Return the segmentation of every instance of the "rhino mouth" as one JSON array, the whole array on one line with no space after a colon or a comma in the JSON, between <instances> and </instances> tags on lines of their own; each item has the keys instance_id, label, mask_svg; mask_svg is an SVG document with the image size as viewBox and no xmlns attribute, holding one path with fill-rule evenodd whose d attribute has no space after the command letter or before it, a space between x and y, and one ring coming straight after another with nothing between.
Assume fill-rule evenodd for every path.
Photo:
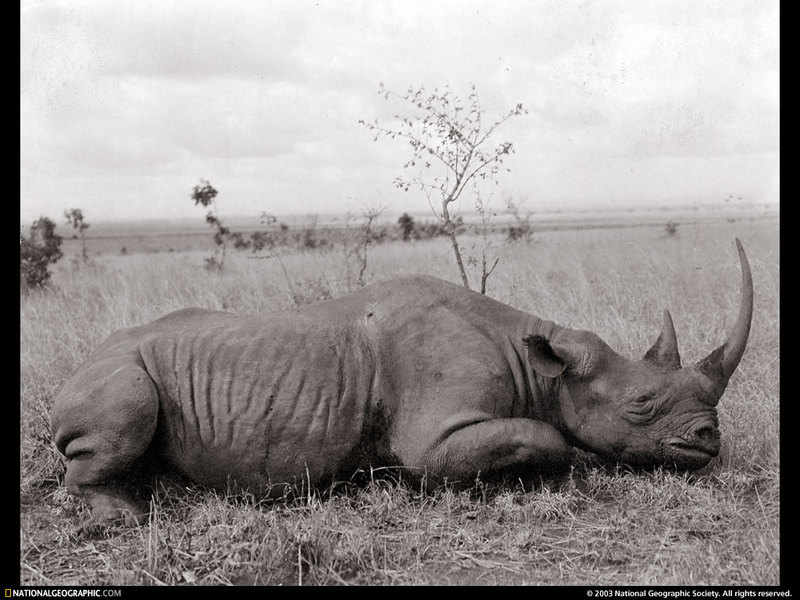
<instances>
[{"instance_id":1,"label":"rhino mouth","mask_svg":"<svg viewBox=\"0 0 800 600\"><path fill-rule=\"evenodd\" d=\"M718 434L699 437L695 436L692 440L679 437L671 438L665 441L666 451L667 456L679 466L683 467L696 468L702 467L719 454L720 446Z\"/></svg>"},{"instance_id":2,"label":"rhino mouth","mask_svg":"<svg viewBox=\"0 0 800 600\"><path fill-rule=\"evenodd\" d=\"M681 438L677 438L666 441L668 446L679 453L703 455L713 457L717 455L719 451L707 445L688 441Z\"/></svg>"}]
</instances>

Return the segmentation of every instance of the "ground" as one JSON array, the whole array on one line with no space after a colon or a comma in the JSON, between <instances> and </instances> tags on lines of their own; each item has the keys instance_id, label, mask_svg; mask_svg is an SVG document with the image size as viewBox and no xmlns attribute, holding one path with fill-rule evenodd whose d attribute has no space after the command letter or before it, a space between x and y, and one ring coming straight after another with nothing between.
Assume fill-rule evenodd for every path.
<instances>
[{"instance_id":1,"label":"ground","mask_svg":"<svg viewBox=\"0 0 800 600\"><path fill-rule=\"evenodd\" d=\"M166 239L141 251L129 241L124 255L108 238L89 248L92 257L87 264L68 256L55 266L51 289L21 295L20 332L20 581L26 585L199 585L206 584L307 585L311 584L776 585L780 582L779 423L779 250L775 218L722 219L693 222L689 215L671 235L663 225L535 232L532 243L490 238L500 262L489 280L488 293L497 299L567 326L593 330L619 352L632 358L642 355L658 334L662 309L672 312L685 365L699 359L722 341L738 310L739 273L733 238L740 237L750 258L755 286L755 311L748 349L719 406L723 443L721 455L699 473L629 472L576 450L570 473L530 485L511 480L502 485L477 482L468 490L419 490L396 473L359 474L360 485L344 481L333 488L274 501L199 488L167 477L159 481L151 502L151 520L141 527L100 530L82 527L88 509L63 489L63 465L51 442L47 420L55 391L98 343L115 329L148 321L187 305L257 314L343 294L355 288L359 267L343 247L285 251L280 260L231 251L220 273L203 268L211 246L170 251ZM435 239L412 242L392 241L369 247L368 282L408 273L425 273L459 281L446 241ZM477 282L482 237L463 235L464 254L476 256L470 275Z\"/></svg>"}]
</instances>

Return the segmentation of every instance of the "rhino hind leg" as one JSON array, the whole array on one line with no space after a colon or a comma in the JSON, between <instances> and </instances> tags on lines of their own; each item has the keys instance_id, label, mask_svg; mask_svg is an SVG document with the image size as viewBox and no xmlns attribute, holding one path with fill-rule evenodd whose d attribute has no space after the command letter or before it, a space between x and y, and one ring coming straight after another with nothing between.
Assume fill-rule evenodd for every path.
<instances>
[{"instance_id":1,"label":"rhino hind leg","mask_svg":"<svg viewBox=\"0 0 800 600\"><path fill-rule=\"evenodd\" d=\"M53 438L58 448L67 459L65 482L68 492L85 499L91 508L91 520L100 524L122 522L129 524L139 523L147 519L148 503L142 496L143 483L148 475L148 450L155 434L158 415L158 395L155 385L147 373L134 362L101 361L75 377L56 400L52 415Z\"/></svg>"},{"instance_id":2,"label":"rhino hind leg","mask_svg":"<svg viewBox=\"0 0 800 600\"><path fill-rule=\"evenodd\" d=\"M523 418L500 418L475 423L458 429L449 434L424 457L422 466L426 472L449 480L470 483L479 475L490 477L507 474L523 476L561 472L568 467L570 454L569 446L558 430L544 422Z\"/></svg>"}]
</instances>

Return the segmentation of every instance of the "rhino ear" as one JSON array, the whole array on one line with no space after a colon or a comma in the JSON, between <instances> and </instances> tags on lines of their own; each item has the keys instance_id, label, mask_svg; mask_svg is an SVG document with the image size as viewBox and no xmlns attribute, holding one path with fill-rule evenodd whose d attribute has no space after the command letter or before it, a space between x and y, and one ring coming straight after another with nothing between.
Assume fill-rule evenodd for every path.
<instances>
[{"instance_id":1,"label":"rhino ear","mask_svg":"<svg viewBox=\"0 0 800 600\"><path fill-rule=\"evenodd\" d=\"M528 360L533 370L545 377L554 378L559 376L571 365L576 363L579 359L571 346L565 345L552 344L547 338L541 335L529 335L522 339L528 350Z\"/></svg>"},{"instance_id":2,"label":"rhino ear","mask_svg":"<svg viewBox=\"0 0 800 600\"><path fill-rule=\"evenodd\" d=\"M644 359L657 365L665 367L672 370L677 370L681 367L676 334L671 316L668 310L664 310L662 329L657 339L653 345L645 355Z\"/></svg>"}]
</instances>

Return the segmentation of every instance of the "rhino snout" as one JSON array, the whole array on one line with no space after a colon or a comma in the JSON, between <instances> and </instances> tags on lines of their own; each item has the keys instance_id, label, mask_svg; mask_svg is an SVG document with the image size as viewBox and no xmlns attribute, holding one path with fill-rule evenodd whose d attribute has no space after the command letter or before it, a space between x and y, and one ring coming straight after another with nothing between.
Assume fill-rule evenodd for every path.
<instances>
[{"instance_id":1,"label":"rhino snout","mask_svg":"<svg viewBox=\"0 0 800 600\"><path fill-rule=\"evenodd\" d=\"M709 422L698 426L691 431L689 438L696 448L705 452L712 456L716 456L719 453L721 436L718 427L713 423Z\"/></svg>"},{"instance_id":2,"label":"rhino snout","mask_svg":"<svg viewBox=\"0 0 800 600\"><path fill-rule=\"evenodd\" d=\"M715 420L708 420L694 425L684 436L668 438L664 443L667 455L676 466L684 468L697 469L702 467L719 454L721 435Z\"/></svg>"}]
</instances>

